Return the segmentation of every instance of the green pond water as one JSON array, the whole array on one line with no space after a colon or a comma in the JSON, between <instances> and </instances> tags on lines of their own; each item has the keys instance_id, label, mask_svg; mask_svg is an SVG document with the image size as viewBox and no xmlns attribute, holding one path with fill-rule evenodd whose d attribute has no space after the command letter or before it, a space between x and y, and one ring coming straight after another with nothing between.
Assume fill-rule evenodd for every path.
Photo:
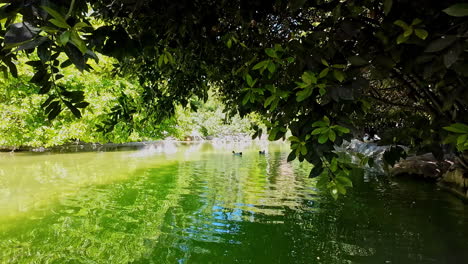
<instances>
[{"instance_id":1,"label":"green pond water","mask_svg":"<svg viewBox=\"0 0 468 264\"><path fill-rule=\"evenodd\" d=\"M346 197L335 201L329 196L315 189L315 180L306 178L310 167L298 162L287 163L288 146L284 144L253 143L197 144L165 143L164 146L132 151L72 153L62 154L0 153L0 263L468 263L468 206L450 194L438 189L434 184L410 181L390 181L383 176L368 175L354 182L355 186ZM243 151L243 157L231 155L232 150ZM258 149L267 149L267 155L258 155Z\"/></svg>"}]
</instances>

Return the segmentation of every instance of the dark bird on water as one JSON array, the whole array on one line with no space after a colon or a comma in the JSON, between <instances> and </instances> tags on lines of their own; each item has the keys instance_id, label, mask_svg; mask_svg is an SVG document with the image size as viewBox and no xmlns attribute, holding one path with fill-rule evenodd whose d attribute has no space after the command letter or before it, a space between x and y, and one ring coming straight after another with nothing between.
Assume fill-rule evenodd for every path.
<instances>
[{"instance_id":1,"label":"dark bird on water","mask_svg":"<svg viewBox=\"0 0 468 264\"><path fill-rule=\"evenodd\" d=\"M242 152L238 152L232 151L232 154L238 156L242 156Z\"/></svg>"}]
</instances>

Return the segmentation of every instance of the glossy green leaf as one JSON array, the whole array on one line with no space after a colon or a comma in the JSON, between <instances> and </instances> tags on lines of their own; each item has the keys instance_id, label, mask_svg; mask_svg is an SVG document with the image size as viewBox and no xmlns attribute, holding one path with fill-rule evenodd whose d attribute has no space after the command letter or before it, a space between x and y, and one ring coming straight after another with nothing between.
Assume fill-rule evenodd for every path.
<instances>
[{"instance_id":1,"label":"glossy green leaf","mask_svg":"<svg viewBox=\"0 0 468 264\"><path fill-rule=\"evenodd\" d=\"M270 61L267 67L267 68L270 73L274 73L276 70L276 64L272 61Z\"/></svg>"},{"instance_id":2,"label":"glossy green leaf","mask_svg":"<svg viewBox=\"0 0 468 264\"><path fill-rule=\"evenodd\" d=\"M59 38L59 41L61 45L66 45L68 42L70 38L71 34L71 32L70 31L66 31L62 33Z\"/></svg>"},{"instance_id":3,"label":"glossy green leaf","mask_svg":"<svg viewBox=\"0 0 468 264\"><path fill-rule=\"evenodd\" d=\"M336 133L332 130L330 128L328 135L328 137L331 142L335 142L336 138Z\"/></svg>"},{"instance_id":4,"label":"glossy green leaf","mask_svg":"<svg viewBox=\"0 0 468 264\"><path fill-rule=\"evenodd\" d=\"M458 133L468 133L468 125L460 123L456 123L449 126L443 127L443 129L444 129L451 132Z\"/></svg>"},{"instance_id":5,"label":"glossy green leaf","mask_svg":"<svg viewBox=\"0 0 468 264\"><path fill-rule=\"evenodd\" d=\"M325 134L321 134L318 139L318 142L321 144L323 144L327 142L329 138L329 137L328 133L323 133Z\"/></svg>"},{"instance_id":6,"label":"glossy green leaf","mask_svg":"<svg viewBox=\"0 0 468 264\"><path fill-rule=\"evenodd\" d=\"M264 69L268 66L269 62L269 60L265 60L263 61L262 61L258 63L252 68L253 70Z\"/></svg>"},{"instance_id":7,"label":"glossy green leaf","mask_svg":"<svg viewBox=\"0 0 468 264\"><path fill-rule=\"evenodd\" d=\"M310 97L313 91L312 88L308 87L296 93L296 101L299 102L303 101L309 97Z\"/></svg>"},{"instance_id":8,"label":"glossy green leaf","mask_svg":"<svg viewBox=\"0 0 468 264\"><path fill-rule=\"evenodd\" d=\"M276 96L274 95L272 95L266 99L264 104L264 108L267 108L276 98Z\"/></svg>"},{"instance_id":9,"label":"glossy green leaf","mask_svg":"<svg viewBox=\"0 0 468 264\"><path fill-rule=\"evenodd\" d=\"M86 43L81 39L77 32L73 31L72 31L70 35L70 42L76 47L80 50L83 55L86 53L87 49Z\"/></svg>"},{"instance_id":10,"label":"glossy green leaf","mask_svg":"<svg viewBox=\"0 0 468 264\"><path fill-rule=\"evenodd\" d=\"M343 82L345 78L345 74L341 71L337 70L335 70L334 69L333 74L336 80L340 81L338 82Z\"/></svg>"},{"instance_id":11,"label":"glossy green leaf","mask_svg":"<svg viewBox=\"0 0 468 264\"><path fill-rule=\"evenodd\" d=\"M67 23L60 20L55 19L51 19L48 21L58 27L66 29L70 29L71 28Z\"/></svg>"},{"instance_id":12,"label":"glossy green leaf","mask_svg":"<svg viewBox=\"0 0 468 264\"><path fill-rule=\"evenodd\" d=\"M393 23L396 25L400 27L404 30L407 30L409 27L407 23L401 20L397 20Z\"/></svg>"},{"instance_id":13,"label":"glossy green leaf","mask_svg":"<svg viewBox=\"0 0 468 264\"><path fill-rule=\"evenodd\" d=\"M321 127L314 129L311 133L311 135L316 135L321 134L328 130L328 128L326 127Z\"/></svg>"},{"instance_id":14,"label":"glossy green leaf","mask_svg":"<svg viewBox=\"0 0 468 264\"><path fill-rule=\"evenodd\" d=\"M468 4L464 3L458 3L460 4L455 4L443 10L443 12L451 16L458 17L463 17L468 16Z\"/></svg>"},{"instance_id":15,"label":"glossy green leaf","mask_svg":"<svg viewBox=\"0 0 468 264\"><path fill-rule=\"evenodd\" d=\"M406 42L408 39L408 37L403 34L401 34L397 37L397 41L396 39L397 44L401 44Z\"/></svg>"},{"instance_id":16,"label":"glossy green leaf","mask_svg":"<svg viewBox=\"0 0 468 264\"><path fill-rule=\"evenodd\" d=\"M440 38L435 40L430 43L429 44L425 50L425 52L437 52L445 49L454 43L457 39L457 37L452 35L448 36L444 36Z\"/></svg>"},{"instance_id":17,"label":"glossy green leaf","mask_svg":"<svg viewBox=\"0 0 468 264\"><path fill-rule=\"evenodd\" d=\"M423 21L420 19L419 18L415 18L415 20L414 18L411 24L413 26L421 24Z\"/></svg>"},{"instance_id":18,"label":"glossy green leaf","mask_svg":"<svg viewBox=\"0 0 468 264\"><path fill-rule=\"evenodd\" d=\"M336 181L343 186L348 187L353 187L352 181L347 177L343 176L336 177Z\"/></svg>"},{"instance_id":19,"label":"glossy green leaf","mask_svg":"<svg viewBox=\"0 0 468 264\"><path fill-rule=\"evenodd\" d=\"M266 50L265 48L265 53L270 57L274 58L278 58L278 56L275 50L271 48L267 48Z\"/></svg>"},{"instance_id":20,"label":"glossy green leaf","mask_svg":"<svg viewBox=\"0 0 468 264\"><path fill-rule=\"evenodd\" d=\"M329 72L329 68L326 68L322 70L319 75L319 78L323 78L327 76Z\"/></svg>"},{"instance_id":21,"label":"glossy green leaf","mask_svg":"<svg viewBox=\"0 0 468 264\"><path fill-rule=\"evenodd\" d=\"M393 2L393 0L384 0L384 14L387 15L389 14L392 8Z\"/></svg>"},{"instance_id":22,"label":"glossy green leaf","mask_svg":"<svg viewBox=\"0 0 468 264\"><path fill-rule=\"evenodd\" d=\"M329 67L330 66L328 62L324 59L321 59L322 64L325 66Z\"/></svg>"},{"instance_id":23,"label":"glossy green leaf","mask_svg":"<svg viewBox=\"0 0 468 264\"><path fill-rule=\"evenodd\" d=\"M422 29L415 29L415 31L414 31L416 36L423 40L425 40L428 36L429 33L426 30Z\"/></svg>"}]
</instances>

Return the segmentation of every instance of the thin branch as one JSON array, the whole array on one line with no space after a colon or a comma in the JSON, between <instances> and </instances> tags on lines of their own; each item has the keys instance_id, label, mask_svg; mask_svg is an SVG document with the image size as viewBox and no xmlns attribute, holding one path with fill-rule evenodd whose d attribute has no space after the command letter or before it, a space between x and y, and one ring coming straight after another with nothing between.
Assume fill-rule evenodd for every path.
<instances>
[{"instance_id":1,"label":"thin branch","mask_svg":"<svg viewBox=\"0 0 468 264\"><path fill-rule=\"evenodd\" d=\"M68 13L67 13L65 18L68 19L70 17L74 7L75 1L76 0L72 0L69 8Z\"/></svg>"}]
</instances>

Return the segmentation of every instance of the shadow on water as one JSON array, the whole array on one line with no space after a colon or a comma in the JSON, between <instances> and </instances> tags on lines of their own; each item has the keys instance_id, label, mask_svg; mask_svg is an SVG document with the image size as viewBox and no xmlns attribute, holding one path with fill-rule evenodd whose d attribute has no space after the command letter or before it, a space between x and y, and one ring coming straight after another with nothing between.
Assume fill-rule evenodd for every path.
<instances>
[{"instance_id":1,"label":"shadow on water","mask_svg":"<svg viewBox=\"0 0 468 264\"><path fill-rule=\"evenodd\" d=\"M13 159L3 158L1 189L8 191L0 201L1 214L9 217L0 217L0 263L276 263L460 263L467 259L468 206L431 185L406 181L389 181L383 177L373 176L355 180L355 186L346 198L335 201L314 189L314 180L307 178L309 166L296 162L286 163L288 147L271 143L265 155L258 155L259 146L242 145L238 143L220 144L205 143L174 146L163 149L148 149L134 152L65 154L36 156L18 156ZM18 197L22 199L15 208L6 206ZM233 149L244 152L242 157L230 154ZM32 206L37 199L42 199L38 206ZM33 176L24 176L25 170ZM23 168L28 163L31 169Z\"/></svg>"}]
</instances>

